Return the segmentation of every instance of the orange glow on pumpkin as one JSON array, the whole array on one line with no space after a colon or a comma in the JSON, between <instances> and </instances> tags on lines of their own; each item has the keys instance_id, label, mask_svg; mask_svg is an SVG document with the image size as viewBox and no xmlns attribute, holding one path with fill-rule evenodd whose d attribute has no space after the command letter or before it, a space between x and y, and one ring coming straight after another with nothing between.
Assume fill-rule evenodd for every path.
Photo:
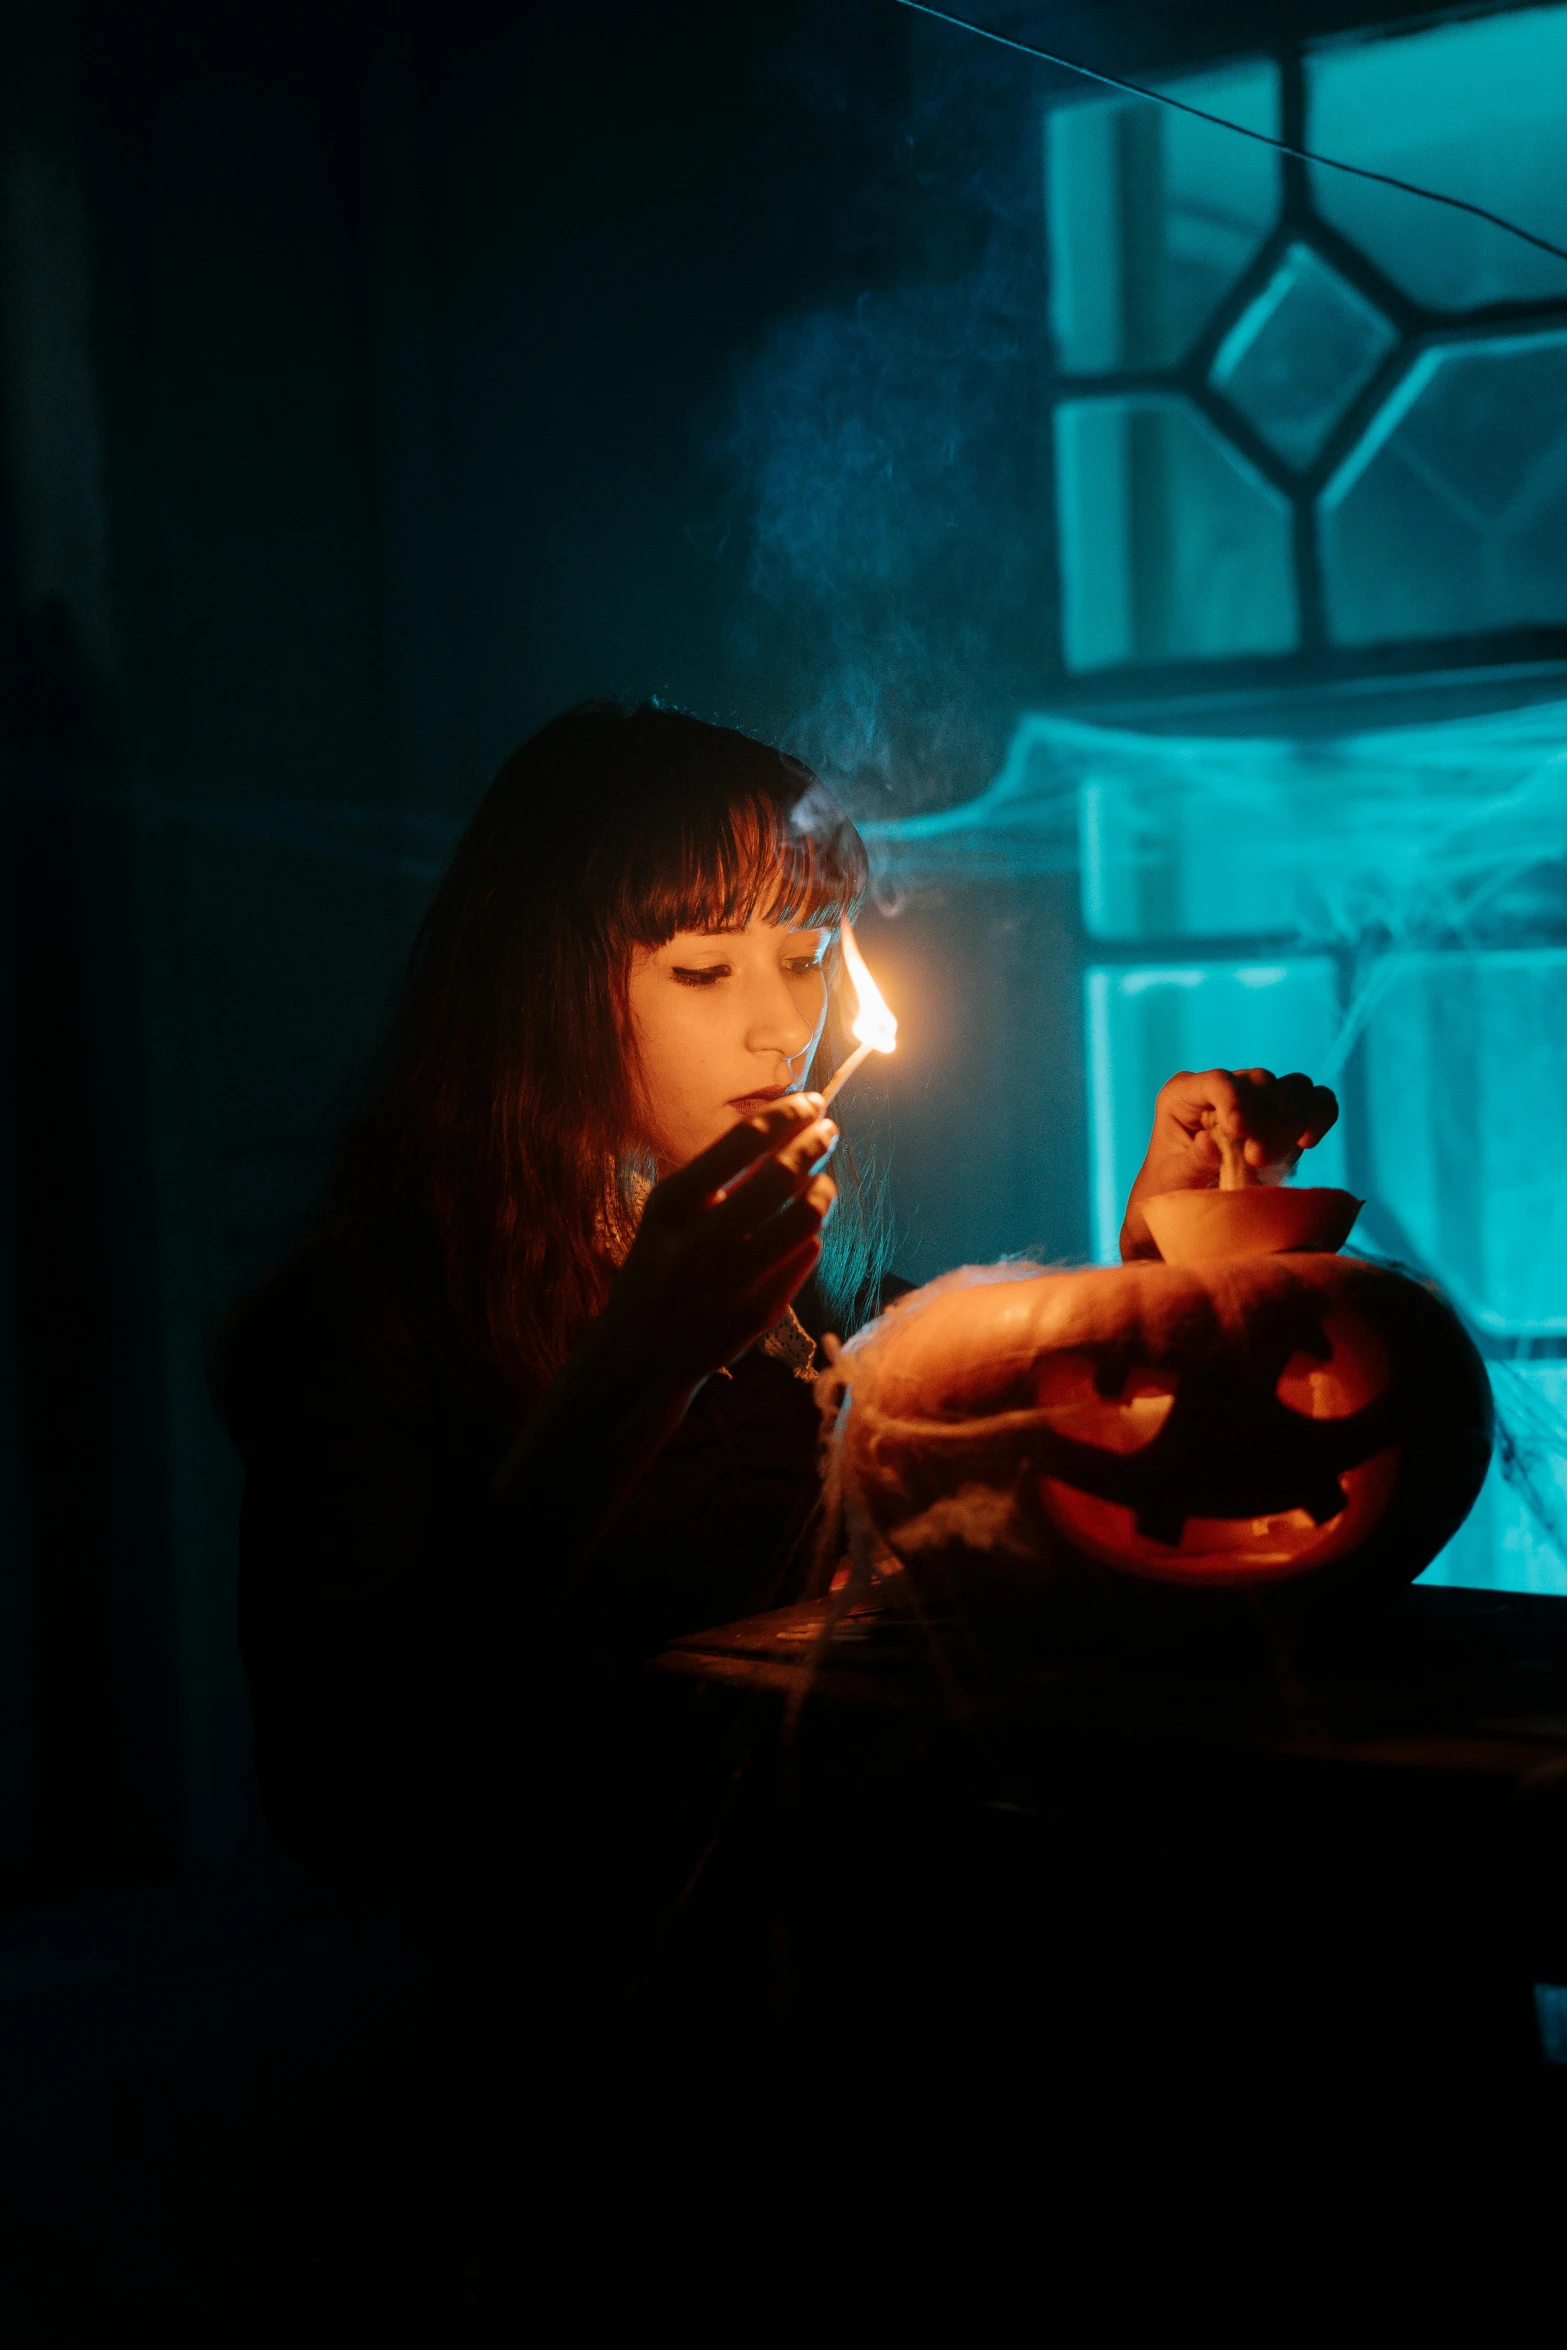
<instances>
[{"instance_id":1,"label":"orange glow on pumpkin","mask_svg":"<svg viewBox=\"0 0 1567 2350\"><path fill-rule=\"evenodd\" d=\"M1320 1527L1303 1508L1251 1520L1187 1516L1177 1543L1171 1546L1138 1532L1132 1510L1047 1477L1040 1480L1041 1499L1052 1523L1084 1554L1107 1564L1175 1582L1216 1583L1265 1580L1322 1565L1357 1548L1381 1518L1397 1482L1399 1450L1396 1446L1340 1473L1347 1506Z\"/></svg>"},{"instance_id":2,"label":"orange glow on pumpkin","mask_svg":"<svg viewBox=\"0 0 1567 2350\"><path fill-rule=\"evenodd\" d=\"M830 1463L834 1497L870 1574L895 1557L914 1575L968 1558L1011 1591L1087 1591L1110 1580L1229 1592L1320 1579L1326 1591L1406 1583L1430 1563L1473 1505L1490 1459L1491 1400L1483 1364L1451 1311L1425 1287L1364 1261L1311 1251L1059 1271L1001 1266L951 1275L903 1299L845 1350Z\"/></svg>"},{"instance_id":3,"label":"orange glow on pumpkin","mask_svg":"<svg viewBox=\"0 0 1567 2350\"><path fill-rule=\"evenodd\" d=\"M1323 1564L1357 1547L1381 1518L1396 1485L1400 1449L1394 1445L1339 1474L1345 1507L1319 1525L1304 1507L1246 1518L1188 1514L1173 1545L1140 1531L1133 1509L1046 1474L1039 1479L1040 1496L1048 1518L1080 1551L1104 1563L1184 1583L1262 1580ZM1132 1369L1114 1395L1102 1393L1100 1365L1090 1355L1071 1351L1044 1358L1036 1376L1036 1400L1055 1432L1115 1455L1135 1453L1155 1441L1175 1404L1181 1373ZM1306 1421L1346 1421L1384 1394L1392 1377L1386 1347L1361 1314L1341 1304L1322 1315L1321 1334L1325 1355L1300 1350L1291 1355L1273 1388L1278 1401Z\"/></svg>"}]
</instances>

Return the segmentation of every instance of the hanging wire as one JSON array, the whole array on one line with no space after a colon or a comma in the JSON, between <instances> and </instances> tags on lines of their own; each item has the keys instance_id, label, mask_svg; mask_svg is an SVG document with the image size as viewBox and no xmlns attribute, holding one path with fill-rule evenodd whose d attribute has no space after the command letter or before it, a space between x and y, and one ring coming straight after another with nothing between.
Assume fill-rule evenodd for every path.
<instances>
[{"instance_id":1,"label":"hanging wire","mask_svg":"<svg viewBox=\"0 0 1567 2350\"><path fill-rule=\"evenodd\" d=\"M1554 257L1567 262L1567 249L1479 204L1355 164L1326 156L1210 112L1171 95L1098 70L927 4L927 0L894 0L897 5L1023 55L1047 63L1113 89L1161 105L1269 147L1287 156L1379 184L1480 219Z\"/></svg>"}]
</instances>

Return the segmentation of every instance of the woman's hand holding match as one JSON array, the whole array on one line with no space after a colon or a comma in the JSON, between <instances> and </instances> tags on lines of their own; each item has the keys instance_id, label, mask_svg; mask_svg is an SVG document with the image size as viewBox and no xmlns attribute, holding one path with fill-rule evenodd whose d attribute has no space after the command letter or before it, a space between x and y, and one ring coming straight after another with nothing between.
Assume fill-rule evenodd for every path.
<instances>
[{"instance_id":1,"label":"woman's hand holding match","mask_svg":"<svg viewBox=\"0 0 1567 2350\"><path fill-rule=\"evenodd\" d=\"M688 1388L731 1361L778 1321L819 1259L822 1230L836 1198L836 1186L826 1169L840 1130L821 1110L820 1095L788 1095L763 1114L744 1120L703 1154L655 1186L601 1323L602 1343L612 1352L660 1366L663 1375Z\"/></svg>"}]
</instances>

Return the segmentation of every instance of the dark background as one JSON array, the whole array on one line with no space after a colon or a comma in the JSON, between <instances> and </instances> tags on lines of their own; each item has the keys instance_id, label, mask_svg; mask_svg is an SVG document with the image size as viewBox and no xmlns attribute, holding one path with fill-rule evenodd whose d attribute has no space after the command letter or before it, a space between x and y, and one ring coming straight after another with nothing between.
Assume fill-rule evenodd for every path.
<instances>
[{"instance_id":1,"label":"dark background","mask_svg":"<svg viewBox=\"0 0 1567 2350\"><path fill-rule=\"evenodd\" d=\"M900 813L969 797L994 773L1019 713L1059 692L1045 434L1040 112L1070 81L877 0L531 6L22 0L4 9L4 794L0 820L0 1890L13 1909L225 1866L257 1841L231 1587L236 1475L205 1397L204 1350L224 1305L286 1248L388 1002L433 871L499 758L550 713L585 695L662 696L826 758L858 814ZM863 934L905 1030L890 1076L861 1084L852 1115L893 1142L904 1270L1025 1248L1068 1257L1087 1248L1075 916L1066 878L930 893ZM1355 7L992 4L988 19L1133 75L1363 18Z\"/></svg>"},{"instance_id":2,"label":"dark background","mask_svg":"<svg viewBox=\"0 0 1567 2350\"><path fill-rule=\"evenodd\" d=\"M401 2160L397 2102L422 1980L389 1922L343 1915L270 1848L257 1814L233 1617L237 1469L206 1396L206 1353L224 1311L291 1246L373 1047L433 876L498 761L535 725L582 696L661 697L804 750L863 818L959 803L994 776L1022 712L1074 698L1057 653L1040 118L1086 85L875 0L313 0L0 0L0 2079L0 2330L9 2341L238 2340L261 2295L318 2310L352 2175L372 2206ZM1020 1249L1077 1258L1088 1244L1075 876L943 884L866 913L863 942L904 1025L895 1060L858 1080L845 1115L888 1148L906 1274ZM985 19L1132 78L1373 20L1369 0L986 0ZM517 1658L519 1706L540 1660Z\"/></svg>"}]
</instances>

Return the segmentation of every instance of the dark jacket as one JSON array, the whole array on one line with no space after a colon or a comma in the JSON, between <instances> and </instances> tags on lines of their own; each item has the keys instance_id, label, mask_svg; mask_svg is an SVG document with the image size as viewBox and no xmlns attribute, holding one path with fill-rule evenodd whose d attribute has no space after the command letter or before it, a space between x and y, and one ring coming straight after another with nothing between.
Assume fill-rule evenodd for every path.
<instances>
[{"instance_id":1,"label":"dark jacket","mask_svg":"<svg viewBox=\"0 0 1567 2350\"><path fill-rule=\"evenodd\" d=\"M539 1514L495 1502L489 1483L515 1433L516 1418L466 1381L394 1272L359 1251L324 1243L306 1252L245 1310L223 1353L219 1402L245 1466L239 1569L240 1643L252 1693L257 1772L267 1820L285 1847L337 1875L401 1876L494 1835L494 1815L514 1816L527 1724L562 1704L562 1660L645 1655L681 1632L731 1620L799 1597L809 1571L819 1425L810 1381L756 1347L701 1389L680 1429L640 1482L608 1543L637 1545L637 1597L613 1615L560 1617L559 1544Z\"/></svg>"}]
</instances>

